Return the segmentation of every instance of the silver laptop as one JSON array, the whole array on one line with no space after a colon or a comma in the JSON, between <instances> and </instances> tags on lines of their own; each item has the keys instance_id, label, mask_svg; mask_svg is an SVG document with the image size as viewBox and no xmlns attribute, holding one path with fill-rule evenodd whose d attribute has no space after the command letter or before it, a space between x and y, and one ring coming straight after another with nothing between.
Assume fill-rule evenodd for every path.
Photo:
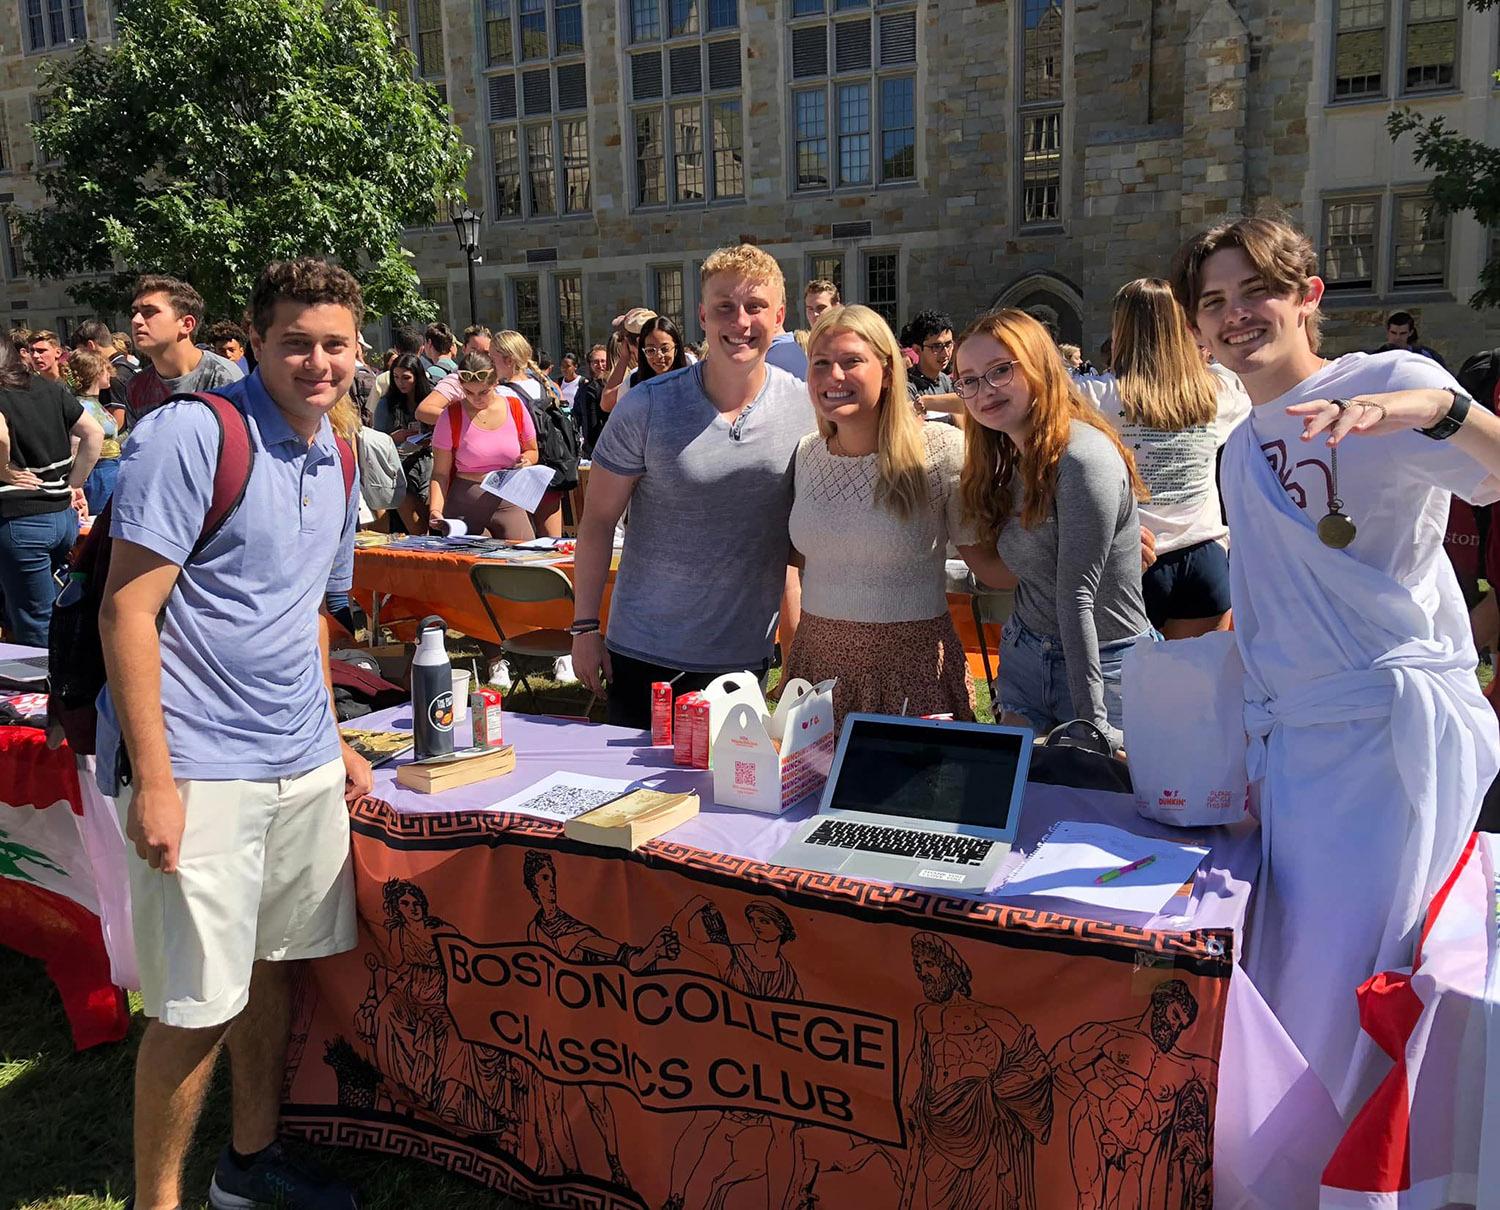
<instances>
[{"instance_id":1,"label":"silver laptop","mask_svg":"<svg viewBox=\"0 0 1500 1210\"><path fill-rule=\"evenodd\" d=\"M982 890L1009 851L1017 833L1033 741L1031 729L855 713L848 715L817 815L803 822L772 860L786 866L933 889Z\"/></svg>"},{"instance_id":2,"label":"silver laptop","mask_svg":"<svg viewBox=\"0 0 1500 1210\"><path fill-rule=\"evenodd\" d=\"M48 657L45 653L38 656L0 660L0 682L8 685L39 686L48 679Z\"/></svg>"}]
</instances>

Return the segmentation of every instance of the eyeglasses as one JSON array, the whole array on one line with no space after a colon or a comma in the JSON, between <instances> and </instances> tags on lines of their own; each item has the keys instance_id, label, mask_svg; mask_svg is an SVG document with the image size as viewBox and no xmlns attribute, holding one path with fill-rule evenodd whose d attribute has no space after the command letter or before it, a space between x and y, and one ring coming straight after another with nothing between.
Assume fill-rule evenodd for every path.
<instances>
[{"instance_id":1,"label":"eyeglasses","mask_svg":"<svg viewBox=\"0 0 1500 1210\"><path fill-rule=\"evenodd\" d=\"M489 381L493 375L493 371L467 370L458 370L457 375L461 383L481 383Z\"/></svg>"},{"instance_id":2,"label":"eyeglasses","mask_svg":"<svg viewBox=\"0 0 1500 1210\"><path fill-rule=\"evenodd\" d=\"M955 392L962 398L969 399L976 397L979 393L981 380L992 388L1000 390L1011 383L1016 363L1011 361L997 364L987 369L981 377L967 376L954 379L952 384Z\"/></svg>"},{"instance_id":3,"label":"eyeglasses","mask_svg":"<svg viewBox=\"0 0 1500 1210\"><path fill-rule=\"evenodd\" d=\"M646 356L655 359L671 360L675 355L675 349L663 347L645 347L643 350Z\"/></svg>"},{"instance_id":4,"label":"eyeglasses","mask_svg":"<svg viewBox=\"0 0 1500 1210\"><path fill-rule=\"evenodd\" d=\"M922 347L927 350L933 352L945 352L954 349L955 341L951 340L945 341L924 343Z\"/></svg>"}]
</instances>

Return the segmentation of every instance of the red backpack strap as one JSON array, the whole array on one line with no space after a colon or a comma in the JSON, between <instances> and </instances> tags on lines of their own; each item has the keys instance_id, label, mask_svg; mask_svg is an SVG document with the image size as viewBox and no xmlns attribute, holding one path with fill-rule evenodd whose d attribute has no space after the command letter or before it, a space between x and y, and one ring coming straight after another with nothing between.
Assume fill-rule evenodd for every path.
<instances>
[{"instance_id":1,"label":"red backpack strap","mask_svg":"<svg viewBox=\"0 0 1500 1210\"><path fill-rule=\"evenodd\" d=\"M346 503L353 497L355 479L356 457L353 447L348 440L334 432L334 437L341 465Z\"/></svg>"},{"instance_id":2,"label":"red backpack strap","mask_svg":"<svg viewBox=\"0 0 1500 1210\"><path fill-rule=\"evenodd\" d=\"M461 403L451 403L445 413L449 423L453 451L456 454L460 445L461 437L463 416Z\"/></svg>"},{"instance_id":3,"label":"red backpack strap","mask_svg":"<svg viewBox=\"0 0 1500 1210\"><path fill-rule=\"evenodd\" d=\"M517 392L508 390L506 394L511 418L517 432L518 443L524 444L524 431L523 416L525 412L526 404Z\"/></svg>"},{"instance_id":4,"label":"red backpack strap","mask_svg":"<svg viewBox=\"0 0 1500 1210\"><path fill-rule=\"evenodd\" d=\"M193 399L207 406L219 423L219 443L210 504L205 516L202 531L189 558L196 556L220 531L242 502L247 489L254 461L254 450L248 421L241 409L223 396L205 392L179 396L173 399Z\"/></svg>"}]
</instances>

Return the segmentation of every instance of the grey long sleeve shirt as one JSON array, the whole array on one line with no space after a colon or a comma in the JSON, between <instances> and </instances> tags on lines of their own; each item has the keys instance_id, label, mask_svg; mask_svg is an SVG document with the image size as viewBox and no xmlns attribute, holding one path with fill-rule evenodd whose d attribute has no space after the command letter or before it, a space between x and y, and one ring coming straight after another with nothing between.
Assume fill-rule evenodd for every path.
<instances>
[{"instance_id":1,"label":"grey long sleeve shirt","mask_svg":"<svg viewBox=\"0 0 1500 1210\"><path fill-rule=\"evenodd\" d=\"M1060 461L1053 510L1035 529L1026 529L1015 514L1000 533L996 549L1007 566L1018 578L1014 612L1018 621L1036 634L1061 639L1071 700L1076 717L1091 721L1109 734L1099 656L1100 645L1135 637L1149 629L1141 588L1140 523L1126 468L1111 440L1102 432L1076 420L1072 422L1069 444ZM1017 514L1022 496L1019 483L1012 479L1012 496Z\"/></svg>"}]
</instances>

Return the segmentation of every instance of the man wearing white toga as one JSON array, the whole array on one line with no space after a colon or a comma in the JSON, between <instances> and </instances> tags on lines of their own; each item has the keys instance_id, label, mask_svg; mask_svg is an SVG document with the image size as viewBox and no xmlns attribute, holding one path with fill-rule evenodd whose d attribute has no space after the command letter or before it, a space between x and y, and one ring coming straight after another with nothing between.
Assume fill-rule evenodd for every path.
<instances>
[{"instance_id":1,"label":"man wearing white toga","mask_svg":"<svg viewBox=\"0 0 1500 1210\"><path fill-rule=\"evenodd\" d=\"M1245 956L1248 972L1344 1113L1358 1105L1390 1064L1360 1032L1356 989L1376 972L1412 966L1416 936L1430 901L1456 864L1500 761L1496 716L1480 695L1465 603L1441 546L1451 492L1478 504L1500 499L1500 421L1470 400L1437 363L1407 351L1320 357L1317 309L1324 289L1308 239L1284 222L1243 218L1203 233L1183 245L1173 266L1173 288L1217 360L1240 376L1255 407L1223 449L1222 490L1232 537L1231 593L1236 633L1244 664L1250 776L1261 822L1263 862Z\"/></svg>"}]
</instances>

